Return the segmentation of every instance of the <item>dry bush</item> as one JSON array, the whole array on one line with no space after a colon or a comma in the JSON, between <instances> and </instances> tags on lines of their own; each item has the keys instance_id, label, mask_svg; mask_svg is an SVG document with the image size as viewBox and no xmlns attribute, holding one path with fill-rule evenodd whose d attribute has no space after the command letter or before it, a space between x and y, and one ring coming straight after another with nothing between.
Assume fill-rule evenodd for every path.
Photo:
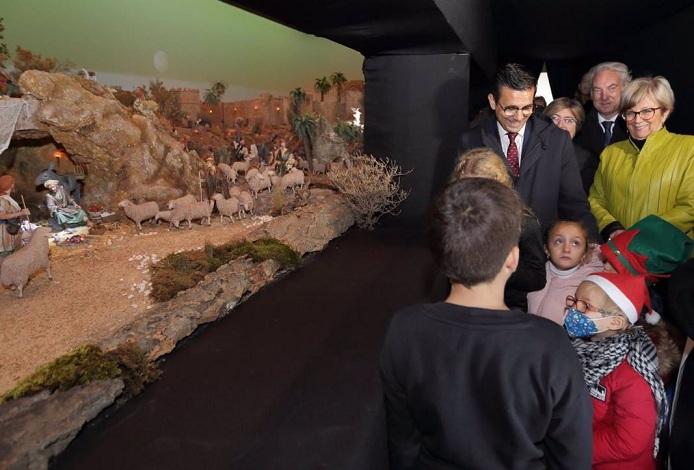
<instances>
[{"instance_id":1,"label":"dry bush","mask_svg":"<svg viewBox=\"0 0 694 470\"><path fill-rule=\"evenodd\" d=\"M346 166L341 165L331 169L328 173L328 177L339 191L344 195L355 214L357 226L371 231L380 218L386 214L398 215L398 205L408 197L410 191L400 188L400 177L409 173L403 171L399 165L388 159L380 160L370 155L358 155L350 158L350 165Z\"/></svg>"}]
</instances>

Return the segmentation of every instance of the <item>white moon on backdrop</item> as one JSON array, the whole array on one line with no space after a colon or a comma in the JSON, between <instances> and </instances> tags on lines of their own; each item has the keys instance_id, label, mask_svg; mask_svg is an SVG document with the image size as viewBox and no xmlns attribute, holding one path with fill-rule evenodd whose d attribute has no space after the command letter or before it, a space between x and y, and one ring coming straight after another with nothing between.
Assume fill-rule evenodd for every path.
<instances>
[{"instance_id":1,"label":"white moon on backdrop","mask_svg":"<svg viewBox=\"0 0 694 470\"><path fill-rule=\"evenodd\" d=\"M160 50L154 53L153 60L153 64L155 69L160 72L165 72L168 68L168 57L166 52Z\"/></svg>"}]
</instances>

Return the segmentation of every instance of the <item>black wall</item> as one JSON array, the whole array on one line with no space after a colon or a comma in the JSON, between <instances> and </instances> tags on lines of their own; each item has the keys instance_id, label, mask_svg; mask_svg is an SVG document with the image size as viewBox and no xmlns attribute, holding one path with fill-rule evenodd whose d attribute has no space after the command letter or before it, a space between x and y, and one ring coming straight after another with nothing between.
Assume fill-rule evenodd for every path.
<instances>
[{"instance_id":1,"label":"black wall","mask_svg":"<svg viewBox=\"0 0 694 470\"><path fill-rule=\"evenodd\" d=\"M433 195L442 187L451 172L457 150L459 137L467 124L468 116L468 93L470 58L468 54L445 54L415 55L374 55L366 58L363 66L366 83L365 100L365 152L380 157L387 157L397 161L404 169L413 171L402 179L403 186L411 190L410 197L402 204L402 214L395 220L384 219L384 223L394 223L412 225L421 225Z\"/></svg>"}]
</instances>

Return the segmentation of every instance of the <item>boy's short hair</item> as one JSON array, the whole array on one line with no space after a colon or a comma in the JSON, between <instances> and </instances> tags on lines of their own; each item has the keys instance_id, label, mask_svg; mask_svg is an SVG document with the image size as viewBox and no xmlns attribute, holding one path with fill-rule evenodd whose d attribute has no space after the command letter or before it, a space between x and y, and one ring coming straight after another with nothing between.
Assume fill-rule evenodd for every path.
<instances>
[{"instance_id":1,"label":"boy's short hair","mask_svg":"<svg viewBox=\"0 0 694 470\"><path fill-rule=\"evenodd\" d=\"M439 198L432 212L430 226L430 243L436 261L451 282L461 284L468 288L494 279L501 269L511 249L517 245L520 237L523 205L515 191L492 179L473 177L454 182L447 186Z\"/></svg>"}]
</instances>

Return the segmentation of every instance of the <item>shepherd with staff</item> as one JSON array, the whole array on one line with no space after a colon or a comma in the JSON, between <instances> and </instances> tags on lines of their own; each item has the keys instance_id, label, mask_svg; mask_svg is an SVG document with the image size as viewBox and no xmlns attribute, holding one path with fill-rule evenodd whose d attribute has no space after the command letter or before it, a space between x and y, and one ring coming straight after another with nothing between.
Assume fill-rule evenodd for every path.
<instances>
[{"instance_id":1,"label":"shepherd with staff","mask_svg":"<svg viewBox=\"0 0 694 470\"><path fill-rule=\"evenodd\" d=\"M26 207L22 209L16 201L11 196L15 189L15 179L10 175L0 176L0 258L8 255L21 246L21 217L29 218L30 212Z\"/></svg>"}]
</instances>

